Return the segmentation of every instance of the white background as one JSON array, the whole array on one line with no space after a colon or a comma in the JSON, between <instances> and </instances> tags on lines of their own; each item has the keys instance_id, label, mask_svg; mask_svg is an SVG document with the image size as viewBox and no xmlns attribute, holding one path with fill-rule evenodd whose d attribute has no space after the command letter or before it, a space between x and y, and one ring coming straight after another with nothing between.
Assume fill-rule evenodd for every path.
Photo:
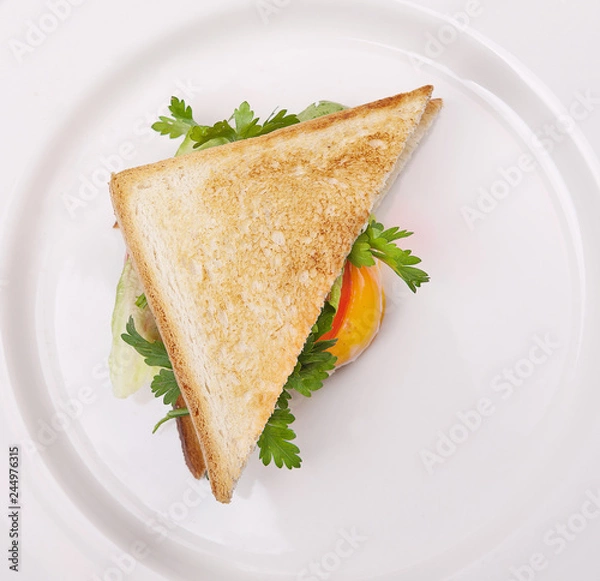
<instances>
[{"instance_id":1,"label":"white background","mask_svg":"<svg viewBox=\"0 0 600 581\"><path fill-rule=\"evenodd\" d=\"M160 32L210 8L211 1L85 0L36 51L18 63L8 46L10 39L23 37L28 21L47 11L46 3L38 0L0 0L0 99L3 115L0 160L16 149L21 153L17 163L1 166L0 212L4 209L12 191L26 175L28 166L45 144L44 140L68 113L66 103L75 100L73 93L111 69L135 42L130 32L134 26ZM483 14L470 22L475 29L514 55L540 78L567 108L573 100L575 93L588 91L600 97L600 70L598 66L600 4L587 0L482 0ZM59 513L49 512L36 499L36 493L52 485L43 481L43 474L31 474L25 463L21 473L23 547L21 557L25 573L20 573L21 579L89 579L101 574L116 548L96 533L89 539L96 550L85 552L72 540L84 523L66 504ZM488 579L510 580L509 568L525 563L540 547L544 531L555 523L566 519L581 507L587 488L600 489L600 425L599 421L595 437L582 445L575 469L564 477L564 483L554 498L498 548L456 579L484 581ZM592 521L561 555L553 557L547 568L534 577L543 581L594 581L600 578L600 521ZM579 126L596 153L600 153L600 114L596 109ZM419 4L449 15L465 9L464 0L420 0ZM13 418L6 417L0 427L2 450L13 444ZM128 579L153 580L155 576L138 565ZM23 110L20 105L24 96L34 97L35 107ZM11 578L4 563L0 563L0 578ZM26 82L12 83L17 73ZM68 53L77 53L78 58L63 58Z\"/></svg>"}]
</instances>

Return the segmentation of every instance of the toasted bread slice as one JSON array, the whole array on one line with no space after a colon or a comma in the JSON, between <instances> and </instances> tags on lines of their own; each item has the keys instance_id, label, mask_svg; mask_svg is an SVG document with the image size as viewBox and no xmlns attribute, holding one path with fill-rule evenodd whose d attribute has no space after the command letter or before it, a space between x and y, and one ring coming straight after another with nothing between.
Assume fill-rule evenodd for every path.
<instances>
[{"instance_id":1,"label":"toasted bread slice","mask_svg":"<svg viewBox=\"0 0 600 581\"><path fill-rule=\"evenodd\" d=\"M380 193L386 189L403 151L420 122L433 88L427 87L288 127L264 136L209 149L115 174L110 187L115 213L172 362L175 374L195 426L215 498L229 503L235 485L269 417L331 287Z\"/></svg>"}]
</instances>

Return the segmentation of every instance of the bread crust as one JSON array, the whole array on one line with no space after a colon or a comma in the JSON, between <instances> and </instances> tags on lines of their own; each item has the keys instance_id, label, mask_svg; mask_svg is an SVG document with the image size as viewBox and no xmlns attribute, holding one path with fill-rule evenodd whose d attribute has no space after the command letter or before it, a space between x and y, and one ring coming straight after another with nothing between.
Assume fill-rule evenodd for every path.
<instances>
[{"instance_id":1,"label":"bread crust","mask_svg":"<svg viewBox=\"0 0 600 581\"><path fill-rule=\"evenodd\" d=\"M410 93L401 94L282 129L268 135L205 150L113 174L109 188L116 216L161 334L196 432L216 499L229 503L233 489L291 371L328 293L381 191L390 185L388 179L425 111L433 88L428 85Z\"/></svg>"},{"instance_id":2,"label":"bread crust","mask_svg":"<svg viewBox=\"0 0 600 581\"><path fill-rule=\"evenodd\" d=\"M176 417L177 426L184 457L187 467L195 478L200 479L206 473L206 467L201 447L194 425L190 416L186 415ZM179 397L173 407L176 409L186 408L186 403L182 396Z\"/></svg>"}]
</instances>

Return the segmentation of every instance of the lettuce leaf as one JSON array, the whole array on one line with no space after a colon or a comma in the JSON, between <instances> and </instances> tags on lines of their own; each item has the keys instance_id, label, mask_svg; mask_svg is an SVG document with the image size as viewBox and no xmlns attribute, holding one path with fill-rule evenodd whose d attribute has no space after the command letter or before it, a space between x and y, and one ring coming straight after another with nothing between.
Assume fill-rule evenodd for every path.
<instances>
[{"instance_id":1,"label":"lettuce leaf","mask_svg":"<svg viewBox=\"0 0 600 581\"><path fill-rule=\"evenodd\" d=\"M141 355L131 346L122 340L121 335L125 333L128 320L132 315L136 326L145 337L151 341L161 339L150 309L147 306L143 308L136 306L136 301L143 292L142 286L129 258L125 263L117 288L111 326L112 334L112 344L108 361L110 377L112 383L114 395L120 398L124 398L130 396L143 386L149 384L161 368L148 366Z\"/></svg>"}]
</instances>

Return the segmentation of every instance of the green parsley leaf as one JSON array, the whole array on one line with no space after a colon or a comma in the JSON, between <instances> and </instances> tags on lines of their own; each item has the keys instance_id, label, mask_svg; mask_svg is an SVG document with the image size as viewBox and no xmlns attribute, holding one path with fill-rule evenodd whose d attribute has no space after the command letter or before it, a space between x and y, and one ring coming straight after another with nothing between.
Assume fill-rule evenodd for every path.
<instances>
[{"instance_id":1,"label":"green parsley leaf","mask_svg":"<svg viewBox=\"0 0 600 581\"><path fill-rule=\"evenodd\" d=\"M274 114L274 111L265 122L258 135L264 135L274 131L300 122L299 118L293 114L288 114L286 109L283 109Z\"/></svg>"},{"instance_id":2,"label":"green parsley leaf","mask_svg":"<svg viewBox=\"0 0 600 581\"><path fill-rule=\"evenodd\" d=\"M278 111L273 111L263 124L259 123L259 119L246 101L237 108L229 119L216 122L213 126L200 125L194 120L191 107L176 97L172 97L169 109L173 117L161 116L157 122L152 125L153 129L163 135L167 135L172 138L186 136L175 155L187 154L194 150L205 149L243 139L264 135L281 128L347 108L342 105L328 101L319 101L310 105L298 115L290 114L285 109Z\"/></svg>"},{"instance_id":3,"label":"green parsley leaf","mask_svg":"<svg viewBox=\"0 0 600 581\"><path fill-rule=\"evenodd\" d=\"M160 426L169 420L187 415L189 415L189 410L186 408L176 408L178 409L169 410L165 416L155 425L152 432L153 434L157 431Z\"/></svg>"},{"instance_id":4,"label":"green parsley leaf","mask_svg":"<svg viewBox=\"0 0 600 581\"><path fill-rule=\"evenodd\" d=\"M290 393L285 389L284 388L278 399L276 403L276 407L279 408L284 409L288 409L289 407L289 401L292 397Z\"/></svg>"},{"instance_id":5,"label":"green parsley leaf","mask_svg":"<svg viewBox=\"0 0 600 581\"><path fill-rule=\"evenodd\" d=\"M180 389L175 378L171 362L166 351L164 344L160 341L149 342L139 334L135 327L133 317L130 317L126 325L127 333L120 335L124 341L136 349L139 354L143 356L146 364L163 368L153 379L151 383L151 389L155 396L159 398L162 397L165 404L169 405L173 405L181 394ZM161 425L169 419L183 415L184 408L174 410L170 410L165 417L158 422L154 427L153 434L157 429ZM146 296L142 294L135 303L141 302L141 298Z\"/></svg>"},{"instance_id":6,"label":"green parsley leaf","mask_svg":"<svg viewBox=\"0 0 600 581\"><path fill-rule=\"evenodd\" d=\"M395 245L395 241L412 235L412 232L394 227L386 230L383 225L371 217L367 226L355 242L348 258L351 263L358 267L365 266L373 266L376 258L388 265L397 274L402 278L413 292L424 283L430 280L428 274L414 265L420 263L421 259L413 255L411 250L404 250Z\"/></svg>"},{"instance_id":7,"label":"green parsley leaf","mask_svg":"<svg viewBox=\"0 0 600 581\"><path fill-rule=\"evenodd\" d=\"M216 122L213 126L197 125L191 128L187 135L194 143L194 149L202 149L239 140L256 137L299 122L297 115L287 114L287 110L281 110L277 113L273 112L261 126L258 119L247 102L243 102L234 112L230 119ZM234 127L229 123L233 119Z\"/></svg>"},{"instance_id":8,"label":"green parsley leaf","mask_svg":"<svg viewBox=\"0 0 600 581\"><path fill-rule=\"evenodd\" d=\"M169 369L173 369L164 345L161 341L150 342L141 336L136 330L134 321L131 315L126 325L126 333L121 334L121 338L130 345L144 358L146 364L150 366L163 367Z\"/></svg>"},{"instance_id":9,"label":"green parsley leaf","mask_svg":"<svg viewBox=\"0 0 600 581\"><path fill-rule=\"evenodd\" d=\"M297 363L292 373L288 378L285 388L289 390L294 390L307 397L311 396L313 392L322 388L324 380L329 376L329 372L334 369L337 358L326 350L336 344L336 339L324 341L318 339L331 330L336 310L332 305L326 302L319 317L306 341Z\"/></svg>"},{"instance_id":10,"label":"green parsley leaf","mask_svg":"<svg viewBox=\"0 0 600 581\"><path fill-rule=\"evenodd\" d=\"M299 455L300 449L291 441L296 438L295 432L288 427L295 419L287 406L287 401L285 402L286 407L277 407L268 421L259 439L257 444L260 451L258 456L266 467L272 460L279 469L284 465L289 469L301 467L301 460Z\"/></svg>"},{"instance_id":11,"label":"green parsley leaf","mask_svg":"<svg viewBox=\"0 0 600 581\"><path fill-rule=\"evenodd\" d=\"M328 301L326 301L314 326L313 327L309 336L309 340L311 339L315 342L330 331L332 330L333 322L337 309L335 306Z\"/></svg>"},{"instance_id":12,"label":"green parsley leaf","mask_svg":"<svg viewBox=\"0 0 600 581\"><path fill-rule=\"evenodd\" d=\"M224 144L235 140L236 132L234 128L232 128L227 120L219 121L212 126L202 126L198 125L192 128L187 136L194 142L193 149L197 149L205 145L210 142L215 142L215 145Z\"/></svg>"},{"instance_id":13,"label":"green parsley leaf","mask_svg":"<svg viewBox=\"0 0 600 581\"><path fill-rule=\"evenodd\" d=\"M259 125L257 128L258 118L254 117L254 113L251 109L249 104L245 101L235 110L232 117L235 123L235 131L237 139L243 139L253 137L256 131L260 130Z\"/></svg>"},{"instance_id":14,"label":"green parsley leaf","mask_svg":"<svg viewBox=\"0 0 600 581\"><path fill-rule=\"evenodd\" d=\"M151 127L162 135L169 135L170 138L176 138L187 134L191 128L197 125L193 118L191 107L186 105L185 101L173 96L169 107L172 117L160 116L158 121L154 123Z\"/></svg>"},{"instance_id":15,"label":"green parsley leaf","mask_svg":"<svg viewBox=\"0 0 600 581\"><path fill-rule=\"evenodd\" d=\"M336 343L336 339L324 341L318 339L331 330L336 310L332 305L326 302L304 345L292 374L288 378L285 386L285 390L293 390L307 397L311 396L313 392L321 389L324 380L329 376L329 372L334 369L337 358L327 350Z\"/></svg>"},{"instance_id":16,"label":"green parsley leaf","mask_svg":"<svg viewBox=\"0 0 600 581\"><path fill-rule=\"evenodd\" d=\"M181 394L180 389L176 381L174 373L171 369L161 369L159 374L155 375L150 387L156 398L157 397L163 397L163 402L168 405L173 405Z\"/></svg>"},{"instance_id":17,"label":"green parsley leaf","mask_svg":"<svg viewBox=\"0 0 600 581\"><path fill-rule=\"evenodd\" d=\"M296 366L293 372L289 377L286 384L287 389L294 390L306 397L311 397L312 393L322 388L324 380L329 376L329 372L335 368L336 357L332 354L324 350L329 348L335 344L335 340L317 342L309 346L310 351L302 353Z\"/></svg>"}]
</instances>

